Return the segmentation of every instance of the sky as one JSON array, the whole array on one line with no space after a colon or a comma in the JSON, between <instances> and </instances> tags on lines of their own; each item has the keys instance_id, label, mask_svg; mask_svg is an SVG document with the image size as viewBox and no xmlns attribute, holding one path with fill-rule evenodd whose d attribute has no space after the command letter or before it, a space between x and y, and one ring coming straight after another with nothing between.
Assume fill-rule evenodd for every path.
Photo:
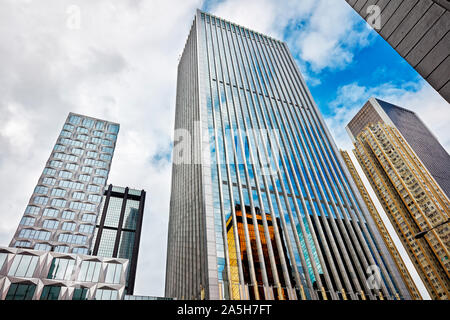
<instances>
[{"instance_id":1,"label":"sky","mask_svg":"<svg viewBox=\"0 0 450 320\"><path fill-rule=\"evenodd\" d=\"M0 144L0 244L8 246L68 113L74 112L121 123L120 131L108 183L146 190L147 196L137 274L135 294L164 296L167 232L171 176L171 154L175 107L177 65L197 8L281 40L286 41L339 147L350 151L351 144L344 127L369 98L373 96L415 111L449 151L450 145L448 103L342 0L131 0L114 1L110 0L0 0Z\"/></svg>"}]
</instances>

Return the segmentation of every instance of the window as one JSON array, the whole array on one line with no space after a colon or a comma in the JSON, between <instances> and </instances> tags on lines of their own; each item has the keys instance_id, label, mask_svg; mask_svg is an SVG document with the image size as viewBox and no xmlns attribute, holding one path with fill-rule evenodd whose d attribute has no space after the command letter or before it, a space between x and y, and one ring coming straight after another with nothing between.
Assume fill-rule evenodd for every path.
<instances>
[{"instance_id":1,"label":"window","mask_svg":"<svg viewBox=\"0 0 450 320\"><path fill-rule=\"evenodd\" d=\"M59 212L57 209L49 208L45 208L43 214L43 216L53 217L57 217Z\"/></svg>"},{"instance_id":2,"label":"window","mask_svg":"<svg viewBox=\"0 0 450 320\"><path fill-rule=\"evenodd\" d=\"M110 161L112 158L112 156L107 154L100 154L100 159L103 160Z\"/></svg>"},{"instance_id":3,"label":"window","mask_svg":"<svg viewBox=\"0 0 450 320\"><path fill-rule=\"evenodd\" d=\"M103 169L96 169L96 170L95 174L103 176L107 176L108 172L107 170Z\"/></svg>"},{"instance_id":4,"label":"window","mask_svg":"<svg viewBox=\"0 0 450 320\"><path fill-rule=\"evenodd\" d=\"M31 247L31 243L28 241L16 241L15 243L15 247L20 247L29 248Z\"/></svg>"},{"instance_id":5,"label":"window","mask_svg":"<svg viewBox=\"0 0 450 320\"><path fill-rule=\"evenodd\" d=\"M86 288L75 288L73 295L72 300L87 300L88 294L88 289Z\"/></svg>"},{"instance_id":6,"label":"window","mask_svg":"<svg viewBox=\"0 0 450 320\"><path fill-rule=\"evenodd\" d=\"M26 229L22 229L19 233L18 237L21 238L29 239L44 240L48 240L50 239L50 235L51 233L47 231L40 230Z\"/></svg>"},{"instance_id":7,"label":"window","mask_svg":"<svg viewBox=\"0 0 450 320\"><path fill-rule=\"evenodd\" d=\"M58 245L60 246L56 246L54 250L55 252L64 253L68 253L69 249L69 247L64 245Z\"/></svg>"},{"instance_id":8,"label":"window","mask_svg":"<svg viewBox=\"0 0 450 320\"><path fill-rule=\"evenodd\" d=\"M94 228L94 226L92 225L85 224L81 224L79 227L79 232L84 233L91 234L93 232Z\"/></svg>"},{"instance_id":9,"label":"window","mask_svg":"<svg viewBox=\"0 0 450 320\"><path fill-rule=\"evenodd\" d=\"M43 287L42 293L40 299L41 300L58 300L59 295L61 290L61 287L60 286L52 285L47 285Z\"/></svg>"},{"instance_id":10,"label":"window","mask_svg":"<svg viewBox=\"0 0 450 320\"><path fill-rule=\"evenodd\" d=\"M50 175L54 175L56 174L56 170L51 168L47 168L49 167L45 168L43 171L43 174Z\"/></svg>"},{"instance_id":11,"label":"window","mask_svg":"<svg viewBox=\"0 0 450 320\"><path fill-rule=\"evenodd\" d=\"M117 134L119 130L119 125L115 124L110 124L108 127L108 132Z\"/></svg>"},{"instance_id":12,"label":"window","mask_svg":"<svg viewBox=\"0 0 450 320\"><path fill-rule=\"evenodd\" d=\"M106 181L104 178L98 177L94 177L92 182L97 184L104 185Z\"/></svg>"},{"instance_id":13,"label":"window","mask_svg":"<svg viewBox=\"0 0 450 320\"><path fill-rule=\"evenodd\" d=\"M62 212L61 218L70 220L74 219L75 215L75 212L67 210L66 210Z\"/></svg>"},{"instance_id":14,"label":"window","mask_svg":"<svg viewBox=\"0 0 450 320\"><path fill-rule=\"evenodd\" d=\"M48 190L48 187L42 186L37 186L34 191L36 193L41 194L45 194L43 195L47 194Z\"/></svg>"},{"instance_id":15,"label":"window","mask_svg":"<svg viewBox=\"0 0 450 320\"><path fill-rule=\"evenodd\" d=\"M77 247L72 249L72 253L81 254L88 254L88 250L89 252L88 248L81 247Z\"/></svg>"},{"instance_id":16,"label":"window","mask_svg":"<svg viewBox=\"0 0 450 320\"><path fill-rule=\"evenodd\" d=\"M22 217L22 218L19 224L22 225L29 226L33 226L35 221L35 218L29 217Z\"/></svg>"},{"instance_id":17,"label":"window","mask_svg":"<svg viewBox=\"0 0 450 320\"><path fill-rule=\"evenodd\" d=\"M78 281L89 282L98 282L101 268L101 262L95 261L82 261L79 274L78 277Z\"/></svg>"},{"instance_id":18,"label":"window","mask_svg":"<svg viewBox=\"0 0 450 320\"><path fill-rule=\"evenodd\" d=\"M93 168L84 166L83 168L82 166L82 172L89 173L87 174L92 174L93 170Z\"/></svg>"},{"instance_id":19,"label":"window","mask_svg":"<svg viewBox=\"0 0 450 320\"><path fill-rule=\"evenodd\" d=\"M78 125L80 123L81 119L81 117L75 115L71 115L69 118L69 122L73 124Z\"/></svg>"},{"instance_id":20,"label":"window","mask_svg":"<svg viewBox=\"0 0 450 320\"><path fill-rule=\"evenodd\" d=\"M79 201L73 201L75 202L71 202L69 206L71 209L78 210L95 211L96 207L96 205L87 203L77 202Z\"/></svg>"},{"instance_id":21,"label":"window","mask_svg":"<svg viewBox=\"0 0 450 320\"><path fill-rule=\"evenodd\" d=\"M48 201L48 198L47 197L37 196L36 196L33 201L35 204L46 205Z\"/></svg>"},{"instance_id":22,"label":"window","mask_svg":"<svg viewBox=\"0 0 450 320\"><path fill-rule=\"evenodd\" d=\"M83 174L79 175L79 180L86 182L89 182L90 180L90 176L88 175Z\"/></svg>"},{"instance_id":23,"label":"window","mask_svg":"<svg viewBox=\"0 0 450 320\"><path fill-rule=\"evenodd\" d=\"M87 187L87 191L90 192L96 192L96 193L100 192L100 188L101 189L99 186L93 185L88 185Z\"/></svg>"},{"instance_id":24,"label":"window","mask_svg":"<svg viewBox=\"0 0 450 320\"><path fill-rule=\"evenodd\" d=\"M74 127L74 126L71 125L66 123L65 125L64 123L63 129L70 131L73 131Z\"/></svg>"},{"instance_id":25,"label":"window","mask_svg":"<svg viewBox=\"0 0 450 320\"><path fill-rule=\"evenodd\" d=\"M76 147L81 147L83 146L83 142L79 141L77 141L65 138L63 138L59 141L63 144L64 144Z\"/></svg>"},{"instance_id":26,"label":"window","mask_svg":"<svg viewBox=\"0 0 450 320\"><path fill-rule=\"evenodd\" d=\"M84 189L84 184L77 182L69 181L65 180L61 180L59 183L59 186L62 187L73 189L80 190Z\"/></svg>"},{"instance_id":27,"label":"window","mask_svg":"<svg viewBox=\"0 0 450 320\"><path fill-rule=\"evenodd\" d=\"M61 189L55 188L57 189L53 189L51 193L52 196L63 197L66 195L67 191L63 189Z\"/></svg>"},{"instance_id":28,"label":"window","mask_svg":"<svg viewBox=\"0 0 450 320\"><path fill-rule=\"evenodd\" d=\"M78 127L76 131L80 133L86 133L86 134L90 131L86 128L80 127Z\"/></svg>"},{"instance_id":29,"label":"window","mask_svg":"<svg viewBox=\"0 0 450 320\"><path fill-rule=\"evenodd\" d=\"M96 124L95 128L101 130L104 128L104 122L102 122L98 121Z\"/></svg>"},{"instance_id":30,"label":"window","mask_svg":"<svg viewBox=\"0 0 450 320\"><path fill-rule=\"evenodd\" d=\"M95 137L101 137L103 134L103 132L101 131L94 131L93 134Z\"/></svg>"},{"instance_id":31,"label":"window","mask_svg":"<svg viewBox=\"0 0 450 320\"><path fill-rule=\"evenodd\" d=\"M85 196L86 195L82 192L75 192L72 194L72 198L82 200L84 200Z\"/></svg>"},{"instance_id":32,"label":"window","mask_svg":"<svg viewBox=\"0 0 450 320\"><path fill-rule=\"evenodd\" d=\"M88 197L88 201L99 203L101 200L101 196L92 194L89 194Z\"/></svg>"},{"instance_id":33,"label":"window","mask_svg":"<svg viewBox=\"0 0 450 320\"><path fill-rule=\"evenodd\" d=\"M58 144L56 144L54 148L54 151L60 151L64 152L66 147L62 145Z\"/></svg>"},{"instance_id":34,"label":"window","mask_svg":"<svg viewBox=\"0 0 450 320\"><path fill-rule=\"evenodd\" d=\"M74 231L76 226L76 223L70 222L64 222L61 229L65 231Z\"/></svg>"},{"instance_id":35,"label":"window","mask_svg":"<svg viewBox=\"0 0 450 320\"><path fill-rule=\"evenodd\" d=\"M95 223L96 219L96 215L90 214L84 214L82 218L82 221L85 222L90 222Z\"/></svg>"},{"instance_id":36,"label":"window","mask_svg":"<svg viewBox=\"0 0 450 320\"><path fill-rule=\"evenodd\" d=\"M96 149L97 148L95 144L89 143L87 143L86 146L87 149Z\"/></svg>"},{"instance_id":37,"label":"window","mask_svg":"<svg viewBox=\"0 0 450 320\"><path fill-rule=\"evenodd\" d=\"M61 153L56 153L55 152L54 157L61 160L64 160L72 162L76 162L78 161L78 157L75 157L77 156Z\"/></svg>"},{"instance_id":38,"label":"window","mask_svg":"<svg viewBox=\"0 0 450 320\"><path fill-rule=\"evenodd\" d=\"M102 145L111 146L113 145L112 141L104 139L102 139L101 142Z\"/></svg>"},{"instance_id":39,"label":"window","mask_svg":"<svg viewBox=\"0 0 450 320\"><path fill-rule=\"evenodd\" d=\"M34 256L21 254L17 254L14 258L13 262L9 270L8 275L9 276L20 277L24 277L28 278L33 277L33 274L36 268L39 258L38 256Z\"/></svg>"},{"instance_id":40,"label":"window","mask_svg":"<svg viewBox=\"0 0 450 320\"><path fill-rule=\"evenodd\" d=\"M82 235L77 235L65 233L64 234L60 234L58 237L58 241L61 242L72 244L84 244L86 241L87 237Z\"/></svg>"},{"instance_id":41,"label":"window","mask_svg":"<svg viewBox=\"0 0 450 320\"><path fill-rule=\"evenodd\" d=\"M67 201L63 199L53 199L51 203L52 206L61 207L65 207Z\"/></svg>"},{"instance_id":42,"label":"window","mask_svg":"<svg viewBox=\"0 0 450 320\"><path fill-rule=\"evenodd\" d=\"M106 167L105 162L97 160L89 159L85 159L84 162L85 164L90 165L96 166L99 167Z\"/></svg>"},{"instance_id":43,"label":"window","mask_svg":"<svg viewBox=\"0 0 450 320\"><path fill-rule=\"evenodd\" d=\"M38 214L40 210L40 208L35 206L29 205L26 208L25 213L30 214Z\"/></svg>"},{"instance_id":44,"label":"window","mask_svg":"<svg viewBox=\"0 0 450 320\"><path fill-rule=\"evenodd\" d=\"M84 126L90 128L92 128L94 124L94 120L86 118L84 118L82 123L83 125Z\"/></svg>"},{"instance_id":45,"label":"window","mask_svg":"<svg viewBox=\"0 0 450 320\"><path fill-rule=\"evenodd\" d=\"M106 136L107 138L112 140L115 141L117 137L115 134L111 134L110 133L106 134Z\"/></svg>"},{"instance_id":46,"label":"window","mask_svg":"<svg viewBox=\"0 0 450 320\"><path fill-rule=\"evenodd\" d=\"M99 144L101 143L102 139L95 137L94 137L91 139L92 143Z\"/></svg>"},{"instance_id":47,"label":"window","mask_svg":"<svg viewBox=\"0 0 450 320\"><path fill-rule=\"evenodd\" d=\"M108 153L112 154L113 152L113 148L109 147L102 147L102 151Z\"/></svg>"},{"instance_id":48,"label":"window","mask_svg":"<svg viewBox=\"0 0 450 320\"><path fill-rule=\"evenodd\" d=\"M97 289L95 299L98 300L117 300L118 295L116 290L108 289Z\"/></svg>"},{"instance_id":49,"label":"window","mask_svg":"<svg viewBox=\"0 0 450 320\"><path fill-rule=\"evenodd\" d=\"M56 180L55 178L45 177L43 180L43 184L52 185L54 185Z\"/></svg>"},{"instance_id":50,"label":"window","mask_svg":"<svg viewBox=\"0 0 450 320\"><path fill-rule=\"evenodd\" d=\"M72 153L80 156L84 153L84 150L82 149L77 148L73 148L71 151Z\"/></svg>"},{"instance_id":51,"label":"window","mask_svg":"<svg viewBox=\"0 0 450 320\"><path fill-rule=\"evenodd\" d=\"M94 151L88 151L87 154L88 157L95 158L98 156L98 153Z\"/></svg>"},{"instance_id":52,"label":"window","mask_svg":"<svg viewBox=\"0 0 450 320\"><path fill-rule=\"evenodd\" d=\"M120 282L121 273L122 269L122 265L121 264L111 263L107 263L107 267L105 279L105 283L119 284Z\"/></svg>"},{"instance_id":53,"label":"window","mask_svg":"<svg viewBox=\"0 0 450 320\"><path fill-rule=\"evenodd\" d=\"M78 170L78 165L74 163L68 163L66 164L66 168L67 170L71 170L75 171Z\"/></svg>"},{"instance_id":54,"label":"window","mask_svg":"<svg viewBox=\"0 0 450 320\"><path fill-rule=\"evenodd\" d=\"M60 134L60 136L66 137L70 137L72 133L68 131L64 130L62 130Z\"/></svg>"},{"instance_id":55,"label":"window","mask_svg":"<svg viewBox=\"0 0 450 320\"><path fill-rule=\"evenodd\" d=\"M69 179L72 177L73 173L68 171L60 171L59 173L59 177Z\"/></svg>"},{"instance_id":56,"label":"window","mask_svg":"<svg viewBox=\"0 0 450 320\"><path fill-rule=\"evenodd\" d=\"M37 243L34 248L35 250L46 251L51 251L51 245L43 243Z\"/></svg>"},{"instance_id":57,"label":"window","mask_svg":"<svg viewBox=\"0 0 450 320\"><path fill-rule=\"evenodd\" d=\"M44 220L43 225L44 228L52 229L56 229L58 228L59 222L56 220Z\"/></svg>"},{"instance_id":58,"label":"window","mask_svg":"<svg viewBox=\"0 0 450 320\"><path fill-rule=\"evenodd\" d=\"M6 253L1 253L0 251L0 270L3 266L3 265L7 258L8 254Z\"/></svg>"},{"instance_id":59,"label":"window","mask_svg":"<svg viewBox=\"0 0 450 320\"><path fill-rule=\"evenodd\" d=\"M12 283L9 288L8 292L5 298L5 300L32 300L36 287L37 286L33 284L13 283Z\"/></svg>"},{"instance_id":60,"label":"window","mask_svg":"<svg viewBox=\"0 0 450 320\"><path fill-rule=\"evenodd\" d=\"M54 160L50 161L49 165L53 167L58 168L62 167L62 162L57 160Z\"/></svg>"},{"instance_id":61,"label":"window","mask_svg":"<svg viewBox=\"0 0 450 320\"><path fill-rule=\"evenodd\" d=\"M85 141L87 141L89 137L87 135L83 134L78 134L77 137L77 139Z\"/></svg>"},{"instance_id":62,"label":"window","mask_svg":"<svg viewBox=\"0 0 450 320\"><path fill-rule=\"evenodd\" d=\"M61 258L53 258L47 277L47 279L64 280L71 280L71 276L75 265L75 260L73 259Z\"/></svg>"}]
</instances>

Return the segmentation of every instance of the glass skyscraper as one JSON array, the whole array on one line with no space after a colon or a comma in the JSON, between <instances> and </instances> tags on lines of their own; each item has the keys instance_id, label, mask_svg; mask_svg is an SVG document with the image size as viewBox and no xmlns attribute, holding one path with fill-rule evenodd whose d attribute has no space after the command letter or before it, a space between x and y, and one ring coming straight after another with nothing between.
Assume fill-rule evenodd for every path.
<instances>
[{"instance_id":1,"label":"glass skyscraper","mask_svg":"<svg viewBox=\"0 0 450 320\"><path fill-rule=\"evenodd\" d=\"M97 256L128 259L130 263L127 273L126 289L127 295L132 295L134 290L136 271L139 249L140 238L143 219L145 199L146 192L143 190L137 190L124 187L114 186L111 184L104 190L104 197L102 202L94 236L92 243L92 255Z\"/></svg>"},{"instance_id":2,"label":"glass skyscraper","mask_svg":"<svg viewBox=\"0 0 450 320\"><path fill-rule=\"evenodd\" d=\"M166 296L184 299L411 299L409 293L351 177L296 64L285 43L197 10L178 68L174 155L166 272Z\"/></svg>"},{"instance_id":3,"label":"glass skyscraper","mask_svg":"<svg viewBox=\"0 0 450 320\"><path fill-rule=\"evenodd\" d=\"M66 253L88 254L93 236L103 192L108 176L119 130L119 124L72 113L69 113L53 149L26 208L17 230L11 242L9 247L27 248L45 251L52 251Z\"/></svg>"}]
</instances>

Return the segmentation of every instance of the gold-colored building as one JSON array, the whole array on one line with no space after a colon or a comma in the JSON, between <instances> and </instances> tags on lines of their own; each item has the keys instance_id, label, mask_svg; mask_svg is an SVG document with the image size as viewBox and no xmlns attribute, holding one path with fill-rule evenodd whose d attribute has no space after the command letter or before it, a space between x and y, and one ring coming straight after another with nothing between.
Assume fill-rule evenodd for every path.
<instances>
[{"instance_id":1,"label":"gold-colored building","mask_svg":"<svg viewBox=\"0 0 450 320\"><path fill-rule=\"evenodd\" d=\"M449 248L450 227L447 223L450 211L450 202L448 198L400 132L395 126L379 121L374 123L370 123L360 131L358 135L353 137L355 148L354 152L360 164L405 248L424 283L432 299L449 299L450 283L449 273L450 269ZM423 238L416 239L415 234L429 230Z\"/></svg>"},{"instance_id":2,"label":"gold-colored building","mask_svg":"<svg viewBox=\"0 0 450 320\"><path fill-rule=\"evenodd\" d=\"M383 221L359 175L347 151L341 150L340 152L359 191L367 207L370 214L375 222L379 232L382 236L384 241L396 264L411 296L415 300L422 300L422 297L413 280L406 266L393 241Z\"/></svg>"}]
</instances>

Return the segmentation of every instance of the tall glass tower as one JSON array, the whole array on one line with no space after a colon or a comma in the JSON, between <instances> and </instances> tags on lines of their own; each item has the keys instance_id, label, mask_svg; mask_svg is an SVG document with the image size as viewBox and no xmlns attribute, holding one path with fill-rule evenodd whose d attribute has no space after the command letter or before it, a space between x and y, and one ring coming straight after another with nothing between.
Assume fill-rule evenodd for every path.
<instances>
[{"instance_id":1,"label":"tall glass tower","mask_svg":"<svg viewBox=\"0 0 450 320\"><path fill-rule=\"evenodd\" d=\"M146 193L144 190L131 189L127 187L113 186L111 183L104 191L104 197L100 207L100 211L92 244L92 250L91 254L95 256L110 257L127 259L131 262L127 271L126 292L128 295L132 295L134 291L136 272L143 219Z\"/></svg>"},{"instance_id":2,"label":"tall glass tower","mask_svg":"<svg viewBox=\"0 0 450 320\"><path fill-rule=\"evenodd\" d=\"M93 236L98 213L109 171L119 129L119 124L71 113L68 116L26 208L17 230L11 242L9 247L29 248L44 251L54 251L58 252L88 254Z\"/></svg>"},{"instance_id":3,"label":"tall glass tower","mask_svg":"<svg viewBox=\"0 0 450 320\"><path fill-rule=\"evenodd\" d=\"M191 299L411 299L408 291L351 177L296 64L285 43L197 10L178 68L174 150L166 274L166 297Z\"/></svg>"}]
</instances>

